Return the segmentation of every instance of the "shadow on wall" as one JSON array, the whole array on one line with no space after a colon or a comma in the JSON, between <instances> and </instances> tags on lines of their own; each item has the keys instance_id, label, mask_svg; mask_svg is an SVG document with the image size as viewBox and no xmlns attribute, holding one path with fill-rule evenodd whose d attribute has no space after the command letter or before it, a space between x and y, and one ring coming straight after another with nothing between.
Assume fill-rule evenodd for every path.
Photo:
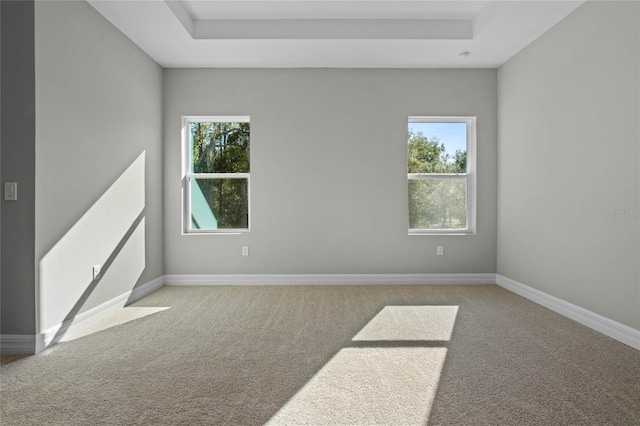
<instances>
[{"instance_id":1,"label":"shadow on wall","mask_svg":"<svg viewBox=\"0 0 640 426\"><path fill-rule=\"evenodd\" d=\"M145 269L145 222L144 218L145 196L145 152L143 151L138 157L39 262L39 330L44 336L44 347L59 342L81 312L100 305L131 291ZM100 264L100 276L94 279L93 268ZM126 302L126 297L121 299L122 307Z\"/></svg>"}]
</instances>

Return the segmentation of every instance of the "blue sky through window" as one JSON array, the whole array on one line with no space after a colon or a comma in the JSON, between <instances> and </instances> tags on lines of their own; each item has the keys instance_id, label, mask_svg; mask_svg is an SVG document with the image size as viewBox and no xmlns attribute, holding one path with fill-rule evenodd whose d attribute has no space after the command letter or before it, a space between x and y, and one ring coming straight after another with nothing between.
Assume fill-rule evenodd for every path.
<instances>
[{"instance_id":1,"label":"blue sky through window","mask_svg":"<svg viewBox=\"0 0 640 426\"><path fill-rule=\"evenodd\" d=\"M441 123L415 123L408 123L408 129L416 133L421 132L430 140L433 138L437 138L442 143L444 143L446 152L448 153L451 159L455 158L455 150L466 151L467 136L466 134L467 124L462 122L462 123L445 122Z\"/></svg>"}]
</instances>

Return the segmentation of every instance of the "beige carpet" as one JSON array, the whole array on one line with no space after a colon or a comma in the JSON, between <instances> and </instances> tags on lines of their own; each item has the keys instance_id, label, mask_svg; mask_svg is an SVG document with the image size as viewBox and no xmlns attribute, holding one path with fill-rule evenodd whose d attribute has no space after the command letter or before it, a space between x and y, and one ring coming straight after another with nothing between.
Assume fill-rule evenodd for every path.
<instances>
[{"instance_id":1,"label":"beige carpet","mask_svg":"<svg viewBox=\"0 0 640 426\"><path fill-rule=\"evenodd\" d=\"M4 425L39 424L55 425L144 424L299 425L303 424L468 425L554 425L559 424L640 425L640 352L635 350L495 286L335 286L300 287L279 286L273 287L165 287L106 320L35 357L3 356L0 377L0 423Z\"/></svg>"}]
</instances>

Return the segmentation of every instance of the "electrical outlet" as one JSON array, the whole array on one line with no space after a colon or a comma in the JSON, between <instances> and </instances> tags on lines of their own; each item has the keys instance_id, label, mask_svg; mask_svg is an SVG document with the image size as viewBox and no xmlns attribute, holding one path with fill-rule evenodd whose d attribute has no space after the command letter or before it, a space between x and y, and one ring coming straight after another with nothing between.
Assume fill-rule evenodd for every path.
<instances>
[{"instance_id":1,"label":"electrical outlet","mask_svg":"<svg viewBox=\"0 0 640 426\"><path fill-rule=\"evenodd\" d=\"M439 245L438 247L437 245L437 255L439 256L443 256L444 254L444 247L443 245Z\"/></svg>"},{"instance_id":2,"label":"electrical outlet","mask_svg":"<svg viewBox=\"0 0 640 426\"><path fill-rule=\"evenodd\" d=\"M249 256L249 246L242 246L242 256Z\"/></svg>"},{"instance_id":3,"label":"electrical outlet","mask_svg":"<svg viewBox=\"0 0 640 426\"><path fill-rule=\"evenodd\" d=\"M94 266L93 267L93 279L95 280L100 278L101 276L101 265L96 265Z\"/></svg>"}]
</instances>

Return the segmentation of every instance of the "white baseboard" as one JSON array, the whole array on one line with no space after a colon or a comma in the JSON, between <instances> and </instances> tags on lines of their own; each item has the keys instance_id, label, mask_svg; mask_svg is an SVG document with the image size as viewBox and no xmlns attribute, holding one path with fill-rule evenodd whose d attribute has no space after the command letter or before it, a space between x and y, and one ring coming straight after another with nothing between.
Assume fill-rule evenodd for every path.
<instances>
[{"instance_id":1,"label":"white baseboard","mask_svg":"<svg viewBox=\"0 0 640 426\"><path fill-rule=\"evenodd\" d=\"M232 285L426 285L449 284L495 284L495 273L481 273L479 274L255 274L239 275L233 274L199 275L165 275L164 285L184 286L191 285L197 286Z\"/></svg>"},{"instance_id":2,"label":"white baseboard","mask_svg":"<svg viewBox=\"0 0 640 426\"><path fill-rule=\"evenodd\" d=\"M161 276L126 293L78 315L74 319L51 328L37 335L0 335L0 352L4 354L29 354L38 353L51 345L52 341L59 332L65 334L90 325L122 307L139 299L166 285L184 286L221 285L414 285L497 284L502 287L636 349L640 351L640 331L570 303L498 274L487 273L477 274L248 274L244 275L230 274L195 275L187 274L183 275L173 274Z\"/></svg>"},{"instance_id":3,"label":"white baseboard","mask_svg":"<svg viewBox=\"0 0 640 426\"><path fill-rule=\"evenodd\" d=\"M165 280L165 276L160 276L160 277L134 288L131 292L129 297L127 303L128 304L132 303L142 298L164 286Z\"/></svg>"},{"instance_id":4,"label":"white baseboard","mask_svg":"<svg viewBox=\"0 0 640 426\"><path fill-rule=\"evenodd\" d=\"M496 283L502 287L556 312L625 344L635 349L640 350L640 331L585 309L543 292L501 275L497 273L496 278Z\"/></svg>"},{"instance_id":5,"label":"white baseboard","mask_svg":"<svg viewBox=\"0 0 640 426\"><path fill-rule=\"evenodd\" d=\"M64 335L69 335L96 322L110 314L166 285L428 285L451 284L495 284L495 273L482 273L480 274L259 274L239 275L235 274L193 275L164 275L137 287L131 291L116 297L36 335L0 335L0 352L8 354L37 354L52 345L65 340Z\"/></svg>"}]
</instances>

